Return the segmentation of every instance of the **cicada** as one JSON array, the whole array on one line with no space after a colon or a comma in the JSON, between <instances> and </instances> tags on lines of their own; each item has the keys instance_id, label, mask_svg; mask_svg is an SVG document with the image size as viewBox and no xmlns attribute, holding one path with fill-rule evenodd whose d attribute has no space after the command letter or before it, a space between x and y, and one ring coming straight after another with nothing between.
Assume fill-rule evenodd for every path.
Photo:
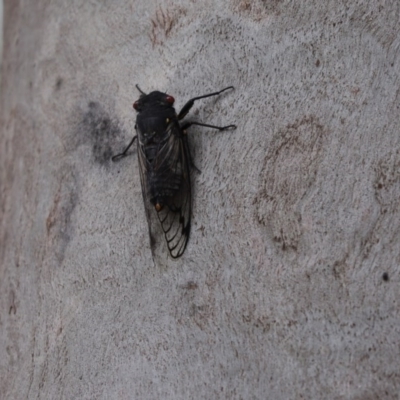
<instances>
[{"instance_id":1,"label":"cicada","mask_svg":"<svg viewBox=\"0 0 400 400\"><path fill-rule=\"evenodd\" d=\"M221 127L197 122L180 123L193 106L195 101L220 94L234 87L230 86L222 90L190 99L177 114L173 106L175 101L171 95L157 91L146 94L136 85L141 94L138 100L133 103L133 108L137 111L137 115L135 128L136 134L123 152L113 157L113 161L126 156L129 149L136 139L143 198L149 229L151 247L153 251L159 239L157 232L161 230L171 257L175 259L180 257L184 253L190 236L192 204L191 175L191 169L195 168L191 157L188 142L187 130L192 124L221 130L236 128L235 124Z\"/></svg>"}]
</instances>

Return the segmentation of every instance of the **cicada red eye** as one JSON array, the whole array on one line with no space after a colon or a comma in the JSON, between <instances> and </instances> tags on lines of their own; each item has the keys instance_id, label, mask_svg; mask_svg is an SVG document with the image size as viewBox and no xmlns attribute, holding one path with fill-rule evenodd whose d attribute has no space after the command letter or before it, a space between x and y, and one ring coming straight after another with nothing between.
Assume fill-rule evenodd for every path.
<instances>
[{"instance_id":1,"label":"cicada red eye","mask_svg":"<svg viewBox=\"0 0 400 400\"><path fill-rule=\"evenodd\" d=\"M166 98L166 102L171 105L173 104L175 100L174 97L173 97L169 95L167 95Z\"/></svg>"},{"instance_id":2,"label":"cicada red eye","mask_svg":"<svg viewBox=\"0 0 400 400\"><path fill-rule=\"evenodd\" d=\"M139 103L140 102L136 101L133 103L133 108L136 110L138 110Z\"/></svg>"}]
</instances>

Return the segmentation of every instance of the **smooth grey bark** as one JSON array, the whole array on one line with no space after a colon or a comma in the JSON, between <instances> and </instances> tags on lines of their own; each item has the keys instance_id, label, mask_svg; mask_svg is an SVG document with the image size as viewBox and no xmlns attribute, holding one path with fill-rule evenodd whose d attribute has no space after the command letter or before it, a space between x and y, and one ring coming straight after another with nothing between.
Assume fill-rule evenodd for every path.
<instances>
[{"instance_id":1,"label":"smooth grey bark","mask_svg":"<svg viewBox=\"0 0 400 400\"><path fill-rule=\"evenodd\" d=\"M364 1L347 2L307 0L302 2L233 0L148 2L136 1L7 1L4 8L5 27L1 96L0 177L0 398L5 399L218 399L357 399L398 398L400 390L400 292L399 288L400 246L400 78L400 2ZM136 154L116 164L109 157L124 148L134 134L135 114L130 106L138 97L136 82L146 91L163 90L174 96L179 109L190 97L235 84L235 92L197 103L191 116L196 120L219 125L237 123L237 131L220 133L195 126L189 132L195 165L203 172L193 174L194 194L192 238L182 259L153 264L149 245Z\"/></svg>"}]
</instances>

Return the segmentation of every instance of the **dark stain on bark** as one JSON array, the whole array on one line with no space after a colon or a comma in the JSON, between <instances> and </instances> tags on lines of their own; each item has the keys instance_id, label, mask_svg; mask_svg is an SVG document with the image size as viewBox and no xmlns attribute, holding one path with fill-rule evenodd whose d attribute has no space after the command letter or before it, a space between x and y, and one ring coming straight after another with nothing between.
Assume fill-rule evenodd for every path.
<instances>
[{"instance_id":1,"label":"dark stain on bark","mask_svg":"<svg viewBox=\"0 0 400 400\"><path fill-rule=\"evenodd\" d=\"M63 84L63 79L60 77L59 77L56 82L55 85L55 90L58 91L60 90Z\"/></svg>"},{"instance_id":2,"label":"dark stain on bark","mask_svg":"<svg viewBox=\"0 0 400 400\"><path fill-rule=\"evenodd\" d=\"M108 112L103 107L100 103L92 101L88 103L88 108L84 114L81 126L82 133L88 136L92 144L92 152L95 162L104 165L108 164L115 151L110 143L114 143L116 138L122 133L119 124L116 118L112 118Z\"/></svg>"}]
</instances>

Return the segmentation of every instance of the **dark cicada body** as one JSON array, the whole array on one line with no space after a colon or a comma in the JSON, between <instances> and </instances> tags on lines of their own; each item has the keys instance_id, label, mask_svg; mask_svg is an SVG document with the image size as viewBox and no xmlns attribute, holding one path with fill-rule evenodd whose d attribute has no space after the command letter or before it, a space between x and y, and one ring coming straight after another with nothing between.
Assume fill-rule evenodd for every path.
<instances>
[{"instance_id":1,"label":"dark cicada body","mask_svg":"<svg viewBox=\"0 0 400 400\"><path fill-rule=\"evenodd\" d=\"M218 92L194 98L188 101L178 115L173 106L174 98L164 93L157 91L146 94L137 87L141 94L140 98L132 105L138 113L135 127L137 133L123 153L113 157L113 160L125 156L128 150L136 139L138 152L142 190L148 223L152 250L159 240L156 232L161 226L171 258L178 258L183 254L190 236L191 216L191 193L190 170L193 165L190 155L187 139L186 130L190 125L199 125L222 130L235 127L235 125L220 127L194 122L190 122L181 126L179 120L183 119L189 111L196 100L203 98L217 95L233 87L226 88Z\"/></svg>"}]
</instances>

